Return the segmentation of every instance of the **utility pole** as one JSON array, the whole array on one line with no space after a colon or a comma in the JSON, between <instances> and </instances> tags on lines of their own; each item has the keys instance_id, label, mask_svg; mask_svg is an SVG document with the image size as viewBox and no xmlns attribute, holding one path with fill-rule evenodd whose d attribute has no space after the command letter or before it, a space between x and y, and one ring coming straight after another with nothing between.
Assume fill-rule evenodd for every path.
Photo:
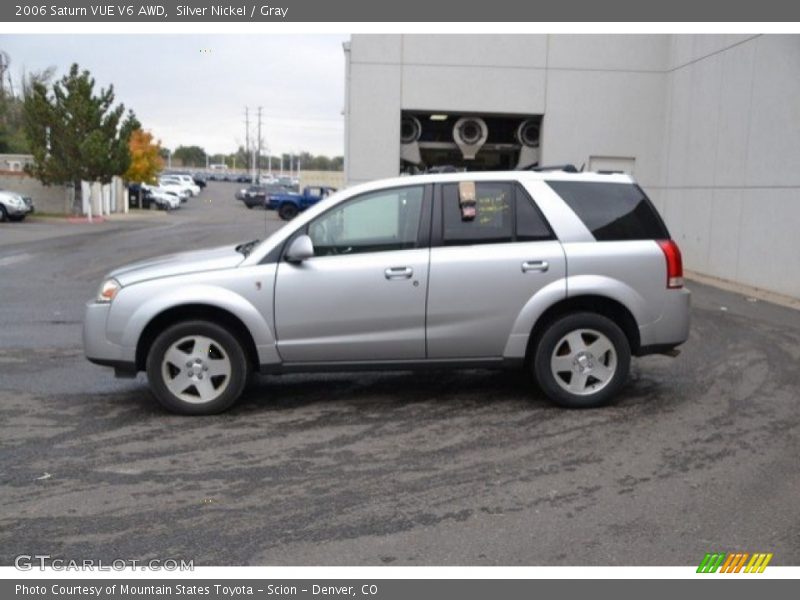
<instances>
[{"instance_id":1,"label":"utility pole","mask_svg":"<svg viewBox=\"0 0 800 600\"><path fill-rule=\"evenodd\" d=\"M247 156L250 151L249 128L249 110L246 105L245 110L246 137L245 156Z\"/></svg>"},{"instance_id":2,"label":"utility pole","mask_svg":"<svg viewBox=\"0 0 800 600\"><path fill-rule=\"evenodd\" d=\"M256 182L260 184L260 162L262 143L261 122L262 124L261 116L262 112L262 108L260 105L258 108L258 134L257 140L258 148L256 162Z\"/></svg>"}]
</instances>

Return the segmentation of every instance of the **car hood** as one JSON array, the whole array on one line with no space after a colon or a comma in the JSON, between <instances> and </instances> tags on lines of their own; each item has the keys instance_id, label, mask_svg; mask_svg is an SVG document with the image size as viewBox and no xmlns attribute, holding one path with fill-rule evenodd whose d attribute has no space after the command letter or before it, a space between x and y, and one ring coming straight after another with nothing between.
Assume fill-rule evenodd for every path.
<instances>
[{"instance_id":1,"label":"car hood","mask_svg":"<svg viewBox=\"0 0 800 600\"><path fill-rule=\"evenodd\" d=\"M237 245L228 245L220 247L195 251L177 253L126 265L111 272L108 276L115 278L124 286L143 281L178 275L237 267L246 257L236 250Z\"/></svg>"}]
</instances>

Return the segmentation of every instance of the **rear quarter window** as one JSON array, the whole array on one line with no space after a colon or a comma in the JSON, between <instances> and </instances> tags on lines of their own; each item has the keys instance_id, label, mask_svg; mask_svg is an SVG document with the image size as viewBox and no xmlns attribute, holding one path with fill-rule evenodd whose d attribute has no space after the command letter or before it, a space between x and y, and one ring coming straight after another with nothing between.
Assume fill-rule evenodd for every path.
<instances>
[{"instance_id":1,"label":"rear quarter window","mask_svg":"<svg viewBox=\"0 0 800 600\"><path fill-rule=\"evenodd\" d=\"M634 184L579 181L548 181L548 185L558 194L583 222L598 241L617 241L655 239L669 239L669 234L661 218L641 188Z\"/></svg>"}]
</instances>

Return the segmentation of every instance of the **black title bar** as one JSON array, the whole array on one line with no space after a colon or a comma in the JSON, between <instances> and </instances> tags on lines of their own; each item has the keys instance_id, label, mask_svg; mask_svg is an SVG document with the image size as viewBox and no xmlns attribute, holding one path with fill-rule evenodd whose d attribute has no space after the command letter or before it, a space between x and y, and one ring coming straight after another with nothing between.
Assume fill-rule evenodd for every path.
<instances>
[{"instance_id":1,"label":"black title bar","mask_svg":"<svg viewBox=\"0 0 800 600\"><path fill-rule=\"evenodd\" d=\"M331 22L761 22L800 22L800 3L783 0L761 0L757 2L744 2L740 0L572 0L568 2L504 0L401 0L389 1L367 0L275 0L274 4L261 1L237 0L226 2L207 0L164 0L160 2L76 0L48 1L13 0L0 3L0 19L4 22Z\"/></svg>"}]
</instances>

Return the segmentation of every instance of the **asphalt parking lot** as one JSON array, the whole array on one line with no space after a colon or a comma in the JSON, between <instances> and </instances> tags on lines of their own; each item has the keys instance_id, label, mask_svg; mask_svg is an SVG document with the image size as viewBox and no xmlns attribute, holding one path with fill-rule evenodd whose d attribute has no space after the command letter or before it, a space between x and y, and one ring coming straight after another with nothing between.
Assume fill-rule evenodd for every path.
<instances>
[{"instance_id":1,"label":"asphalt parking lot","mask_svg":"<svg viewBox=\"0 0 800 600\"><path fill-rule=\"evenodd\" d=\"M82 308L106 271L124 263L169 252L252 239L282 226L274 214L245 208L231 197L236 186L213 182L203 195L171 214L87 226L46 221L0 224L0 564L11 565L16 554L42 554L71 559L193 558L196 565L338 564L361 565L692 565L710 551L773 552L773 564L800 564L800 312L690 282L694 305L691 337L679 358L650 357L634 361L631 380L616 405L595 411L566 411L550 406L521 374L487 371L261 376L231 413L205 418L174 417L156 406L143 379L115 381L111 371L88 363L81 353Z\"/></svg>"}]
</instances>

